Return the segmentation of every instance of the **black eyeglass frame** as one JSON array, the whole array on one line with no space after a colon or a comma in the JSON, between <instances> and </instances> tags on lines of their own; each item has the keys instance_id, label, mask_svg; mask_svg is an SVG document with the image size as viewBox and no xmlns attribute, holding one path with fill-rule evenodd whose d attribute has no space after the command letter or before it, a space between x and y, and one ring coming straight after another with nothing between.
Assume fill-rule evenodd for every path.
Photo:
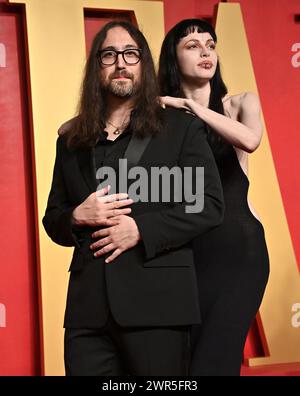
<instances>
[{"instance_id":1,"label":"black eyeglass frame","mask_svg":"<svg viewBox=\"0 0 300 396\"><path fill-rule=\"evenodd\" d=\"M111 66L115 64L117 62L118 58L119 55L122 54L122 57L125 63L129 65L135 65L139 63L141 59L142 53L142 49L138 48L128 48L122 51L119 51L111 49L112 50L108 49L98 50L97 54L97 58L98 58L100 64L104 66ZM106 64L102 62L101 55L105 52L113 52L116 54L115 57L115 61L112 63ZM139 55L137 62L133 63L127 62L125 58L125 53L133 50L136 51L138 51Z\"/></svg>"}]
</instances>

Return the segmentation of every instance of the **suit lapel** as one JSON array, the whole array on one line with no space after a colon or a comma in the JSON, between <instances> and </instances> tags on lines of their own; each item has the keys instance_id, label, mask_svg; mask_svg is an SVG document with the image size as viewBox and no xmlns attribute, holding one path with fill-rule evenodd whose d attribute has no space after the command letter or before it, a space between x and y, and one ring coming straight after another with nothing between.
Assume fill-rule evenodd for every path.
<instances>
[{"instance_id":1,"label":"suit lapel","mask_svg":"<svg viewBox=\"0 0 300 396\"><path fill-rule=\"evenodd\" d=\"M96 191L97 187L95 164L94 148L83 149L78 151L77 155L79 167L83 177L88 185L90 191L92 192ZM126 150L124 156L127 160L127 165L129 169L137 165L139 162L146 148L150 142L152 137L149 135L143 138L138 137L133 134L128 145Z\"/></svg>"},{"instance_id":2,"label":"suit lapel","mask_svg":"<svg viewBox=\"0 0 300 396\"><path fill-rule=\"evenodd\" d=\"M94 158L94 149L93 147L91 148L83 149L78 151L77 155L79 167L83 177L85 180L91 192L97 191L96 190L97 185L96 180Z\"/></svg>"},{"instance_id":3,"label":"suit lapel","mask_svg":"<svg viewBox=\"0 0 300 396\"><path fill-rule=\"evenodd\" d=\"M138 164L146 148L150 142L152 137L152 136L148 135L148 136L142 138L138 137L133 134L123 157L127 159L128 167L128 168L132 168Z\"/></svg>"}]
</instances>

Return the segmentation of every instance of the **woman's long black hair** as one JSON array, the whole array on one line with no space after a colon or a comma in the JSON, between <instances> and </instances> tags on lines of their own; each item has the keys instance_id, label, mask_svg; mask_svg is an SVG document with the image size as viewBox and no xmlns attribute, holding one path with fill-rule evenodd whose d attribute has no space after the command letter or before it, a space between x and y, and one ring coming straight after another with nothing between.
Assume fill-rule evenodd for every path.
<instances>
[{"instance_id":1,"label":"woman's long black hair","mask_svg":"<svg viewBox=\"0 0 300 396\"><path fill-rule=\"evenodd\" d=\"M163 42L159 62L159 71L158 75L159 79L160 91L161 96L185 97L181 89L181 76L176 53L176 49L178 44L181 39L191 33L196 32L201 33L206 32L210 34L215 42L217 42L217 37L214 28L206 21L199 19L185 19L174 26L167 34ZM211 90L209 101L209 108L212 110L224 115L224 109L222 99L227 93L227 88L222 78L220 68L219 62L218 62L215 73L212 79L210 80ZM208 129L209 140L211 144L216 144L220 139L217 135L211 132L210 127Z\"/></svg>"}]
</instances>

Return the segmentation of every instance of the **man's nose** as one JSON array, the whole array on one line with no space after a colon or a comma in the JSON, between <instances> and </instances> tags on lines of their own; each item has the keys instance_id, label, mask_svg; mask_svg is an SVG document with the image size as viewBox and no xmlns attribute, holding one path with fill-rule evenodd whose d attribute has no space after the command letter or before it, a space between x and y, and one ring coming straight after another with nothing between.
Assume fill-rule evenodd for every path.
<instances>
[{"instance_id":1,"label":"man's nose","mask_svg":"<svg viewBox=\"0 0 300 396\"><path fill-rule=\"evenodd\" d=\"M117 58L116 65L118 69L124 69L126 66L126 64L123 58L122 54L118 54Z\"/></svg>"}]
</instances>

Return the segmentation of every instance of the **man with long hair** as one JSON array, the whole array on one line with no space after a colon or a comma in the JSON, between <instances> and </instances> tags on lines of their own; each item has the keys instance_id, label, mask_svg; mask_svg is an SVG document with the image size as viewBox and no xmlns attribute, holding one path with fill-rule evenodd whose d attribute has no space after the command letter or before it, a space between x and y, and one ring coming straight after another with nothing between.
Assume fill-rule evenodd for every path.
<instances>
[{"instance_id":1,"label":"man with long hair","mask_svg":"<svg viewBox=\"0 0 300 396\"><path fill-rule=\"evenodd\" d=\"M191 115L172 109L162 109L158 102L158 91L153 60L147 43L142 33L130 23L113 21L104 26L96 36L87 62L78 115L61 128L58 140L53 180L43 224L52 240L61 245L75 247L70 269L70 277L65 318L65 366L67 375L186 375L188 367L190 326L200 321L194 264L190 242L195 236L211 229L221 222L223 214L223 202L221 186L215 162L205 138L204 124ZM192 201L185 195L179 200L172 197L168 202L161 197L152 200L158 187L147 179L152 168L163 165L193 170L189 185L196 193L193 197L195 203L199 197L196 180L197 168L204 168L204 208L189 211ZM143 199L133 201L128 193L135 182L124 192L124 174L120 159L127 162L130 173L138 163L145 181L141 185ZM103 171L108 168L120 176L118 184L109 187Z\"/></svg>"}]
</instances>

